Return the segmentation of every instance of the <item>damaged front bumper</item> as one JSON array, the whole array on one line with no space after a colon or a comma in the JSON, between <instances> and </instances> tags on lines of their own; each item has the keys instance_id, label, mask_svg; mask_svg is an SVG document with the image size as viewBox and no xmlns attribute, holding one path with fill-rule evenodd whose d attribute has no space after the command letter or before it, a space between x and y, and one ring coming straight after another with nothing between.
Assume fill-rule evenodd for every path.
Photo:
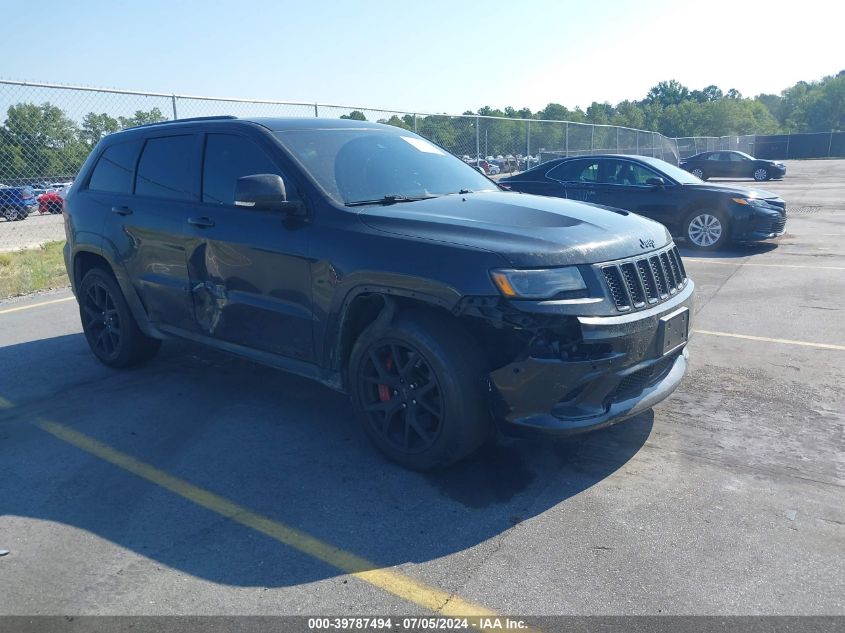
<instances>
[{"instance_id":1,"label":"damaged front bumper","mask_svg":"<svg viewBox=\"0 0 845 633\"><path fill-rule=\"evenodd\" d=\"M643 412L669 396L680 383L686 371L688 356L685 346L691 326L693 282L688 280L685 287L670 299L649 309L609 316L576 316L581 338L579 353L566 358L539 358L529 354L492 372L488 383L494 413L504 431L516 435L536 433L568 434L601 428ZM679 339L677 331L679 327L685 330ZM667 328L674 328L676 332L666 332Z\"/></svg>"}]
</instances>

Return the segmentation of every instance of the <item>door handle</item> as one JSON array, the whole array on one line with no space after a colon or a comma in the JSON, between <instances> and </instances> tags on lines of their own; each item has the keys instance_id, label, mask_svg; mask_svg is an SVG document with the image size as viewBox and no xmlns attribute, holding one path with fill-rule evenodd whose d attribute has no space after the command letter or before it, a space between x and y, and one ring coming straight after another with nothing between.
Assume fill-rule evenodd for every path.
<instances>
[{"instance_id":1,"label":"door handle","mask_svg":"<svg viewBox=\"0 0 845 633\"><path fill-rule=\"evenodd\" d=\"M199 228L209 228L215 225L214 221L207 217L203 216L204 217L190 218L187 221L188 223Z\"/></svg>"},{"instance_id":2,"label":"door handle","mask_svg":"<svg viewBox=\"0 0 845 633\"><path fill-rule=\"evenodd\" d=\"M111 208L111 211L116 214L123 216L127 216L132 214L133 210L126 206L116 206Z\"/></svg>"}]
</instances>

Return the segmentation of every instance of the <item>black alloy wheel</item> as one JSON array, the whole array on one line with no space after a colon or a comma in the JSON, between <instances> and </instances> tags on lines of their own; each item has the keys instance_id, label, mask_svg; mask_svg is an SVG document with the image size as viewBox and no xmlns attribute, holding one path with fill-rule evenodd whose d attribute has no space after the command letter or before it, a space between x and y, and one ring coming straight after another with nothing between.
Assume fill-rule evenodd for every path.
<instances>
[{"instance_id":1,"label":"black alloy wheel","mask_svg":"<svg viewBox=\"0 0 845 633\"><path fill-rule=\"evenodd\" d=\"M99 267L90 269L83 277L77 291L82 327L92 352L102 362L110 367L119 368L129 367L143 362L151 358L158 352L161 341L146 335L140 329L124 297L120 287L111 272Z\"/></svg>"},{"instance_id":2,"label":"black alloy wheel","mask_svg":"<svg viewBox=\"0 0 845 633\"><path fill-rule=\"evenodd\" d=\"M369 439L390 459L407 468L418 470L429 470L451 464L472 453L491 437L493 426L485 394L485 362L478 343L457 319L446 313L420 307L405 312L399 311L388 324L376 321L360 334L351 351L348 367L348 384L354 407Z\"/></svg>"},{"instance_id":3,"label":"black alloy wheel","mask_svg":"<svg viewBox=\"0 0 845 633\"><path fill-rule=\"evenodd\" d=\"M408 344L398 341L385 341L369 349L361 371L361 379L358 384L359 394L372 431L378 434L393 448L404 453L417 454L431 448L442 431L444 410L443 395L436 375L419 351Z\"/></svg>"},{"instance_id":4,"label":"black alloy wheel","mask_svg":"<svg viewBox=\"0 0 845 633\"><path fill-rule=\"evenodd\" d=\"M121 342L121 322L115 300L110 291L102 281L96 280L86 286L85 294L80 299L80 304L84 330L93 349L99 358L114 359L119 354Z\"/></svg>"}]
</instances>

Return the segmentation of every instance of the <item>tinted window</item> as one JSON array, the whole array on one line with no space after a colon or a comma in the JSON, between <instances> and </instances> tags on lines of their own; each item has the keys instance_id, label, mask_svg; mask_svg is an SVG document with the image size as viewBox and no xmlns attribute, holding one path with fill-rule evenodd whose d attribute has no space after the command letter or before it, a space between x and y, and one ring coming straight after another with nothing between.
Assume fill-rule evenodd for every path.
<instances>
[{"instance_id":1,"label":"tinted window","mask_svg":"<svg viewBox=\"0 0 845 633\"><path fill-rule=\"evenodd\" d=\"M741 154L734 152L732 152L728 154L729 158L730 161L737 162L741 162L745 160L746 160Z\"/></svg>"},{"instance_id":2,"label":"tinted window","mask_svg":"<svg viewBox=\"0 0 845 633\"><path fill-rule=\"evenodd\" d=\"M609 184L632 185L647 185L648 179L659 177L659 175L651 170L638 164L628 161L605 161L605 172L602 181Z\"/></svg>"},{"instance_id":3,"label":"tinted window","mask_svg":"<svg viewBox=\"0 0 845 633\"><path fill-rule=\"evenodd\" d=\"M259 174L277 174L284 177L276 166L258 145L249 139L240 136L224 134L209 134L207 137L203 173L202 201L212 203L233 205L236 179L245 176ZM286 182L289 199L295 199L295 194L291 191L290 182Z\"/></svg>"},{"instance_id":4,"label":"tinted window","mask_svg":"<svg viewBox=\"0 0 845 633\"><path fill-rule=\"evenodd\" d=\"M722 153L713 153L706 158L710 160L716 161L721 160Z\"/></svg>"},{"instance_id":5,"label":"tinted window","mask_svg":"<svg viewBox=\"0 0 845 633\"><path fill-rule=\"evenodd\" d=\"M183 135L148 139L144 147L138 167L135 189L136 195L183 200L195 200L199 197L196 190L195 151L195 141L193 136Z\"/></svg>"},{"instance_id":6,"label":"tinted window","mask_svg":"<svg viewBox=\"0 0 845 633\"><path fill-rule=\"evenodd\" d=\"M598 161L579 160L578 161L564 162L553 169L548 173L548 177L563 182L596 182L598 179Z\"/></svg>"},{"instance_id":7,"label":"tinted window","mask_svg":"<svg viewBox=\"0 0 845 633\"><path fill-rule=\"evenodd\" d=\"M342 203L353 203L381 199L386 196L427 197L457 193L462 190L479 191L497 189L493 183L461 160L411 132L399 129L362 128L358 129L325 129L278 131L276 136L293 157L329 196Z\"/></svg>"},{"instance_id":8,"label":"tinted window","mask_svg":"<svg viewBox=\"0 0 845 633\"><path fill-rule=\"evenodd\" d=\"M129 193L131 189L131 177L140 144L140 141L131 141L110 146L106 149L98 160L89 181L88 188L93 190L117 193Z\"/></svg>"}]
</instances>

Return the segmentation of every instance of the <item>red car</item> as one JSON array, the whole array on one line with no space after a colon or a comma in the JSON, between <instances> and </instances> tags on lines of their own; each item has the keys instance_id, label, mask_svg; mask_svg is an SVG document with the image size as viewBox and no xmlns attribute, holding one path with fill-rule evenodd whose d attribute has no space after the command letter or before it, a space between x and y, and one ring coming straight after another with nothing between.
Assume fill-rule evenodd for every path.
<instances>
[{"instance_id":1,"label":"red car","mask_svg":"<svg viewBox=\"0 0 845 633\"><path fill-rule=\"evenodd\" d=\"M58 192L48 192L38 196L37 200L40 214L58 214L62 213L63 207L63 199Z\"/></svg>"}]
</instances>

